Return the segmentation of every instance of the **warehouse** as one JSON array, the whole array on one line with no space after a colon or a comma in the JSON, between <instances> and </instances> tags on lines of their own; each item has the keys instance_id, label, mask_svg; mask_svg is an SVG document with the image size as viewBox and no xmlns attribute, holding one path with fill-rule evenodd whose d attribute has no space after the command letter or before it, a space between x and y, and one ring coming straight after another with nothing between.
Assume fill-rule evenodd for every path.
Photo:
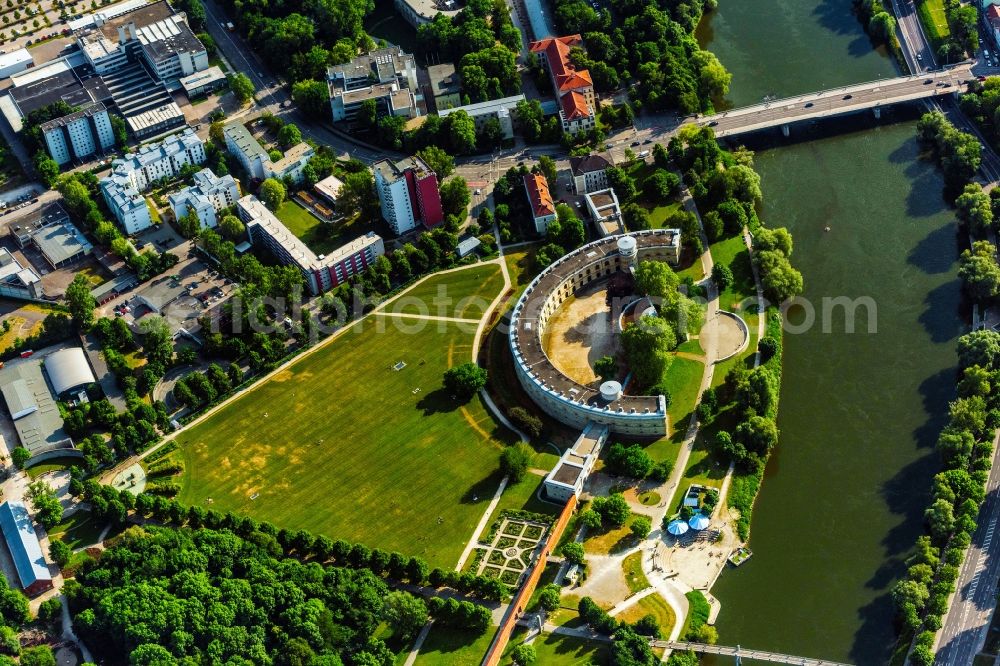
<instances>
[{"instance_id":1,"label":"warehouse","mask_svg":"<svg viewBox=\"0 0 1000 666\"><path fill-rule=\"evenodd\" d=\"M45 369L47 373L55 395L62 396L79 392L96 381L83 349L79 347L71 347L50 354L45 361Z\"/></svg>"},{"instance_id":2,"label":"warehouse","mask_svg":"<svg viewBox=\"0 0 1000 666\"><path fill-rule=\"evenodd\" d=\"M16 501L7 501L0 505L0 527L16 570L20 585L27 596L34 597L52 588L53 582L31 519L24 503Z\"/></svg>"}]
</instances>

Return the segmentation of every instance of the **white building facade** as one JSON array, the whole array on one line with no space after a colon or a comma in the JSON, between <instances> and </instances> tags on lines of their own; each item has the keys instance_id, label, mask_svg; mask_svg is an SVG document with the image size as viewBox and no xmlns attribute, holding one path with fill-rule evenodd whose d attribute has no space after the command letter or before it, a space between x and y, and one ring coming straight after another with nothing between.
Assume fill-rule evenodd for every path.
<instances>
[{"instance_id":1,"label":"white building facade","mask_svg":"<svg viewBox=\"0 0 1000 666\"><path fill-rule=\"evenodd\" d=\"M239 198L239 189L235 180L229 175L219 177L206 167L194 175L195 184L169 196L168 201L177 220L183 217L191 210L195 210L203 228L214 228L218 225L217 213L235 204Z\"/></svg>"},{"instance_id":2,"label":"white building facade","mask_svg":"<svg viewBox=\"0 0 1000 666\"><path fill-rule=\"evenodd\" d=\"M71 162L84 159L107 151L115 146L115 136L108 112L103 103L98 103L83 110L45 123L40 126L47 149L52 159L62 166Z\"/></svg>"}]
</instances>

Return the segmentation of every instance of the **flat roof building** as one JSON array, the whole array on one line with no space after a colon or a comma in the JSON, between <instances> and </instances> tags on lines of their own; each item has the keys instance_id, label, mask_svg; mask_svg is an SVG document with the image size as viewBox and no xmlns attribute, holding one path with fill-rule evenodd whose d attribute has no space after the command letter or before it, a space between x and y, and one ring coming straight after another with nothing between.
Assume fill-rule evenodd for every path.
<instances>
[{"instance_id":1,"label":"flat roof building","mask_svg":"<svg viewBox=\"0 0 1000 666\"><path fill-rule=\"evenodd\" d=\"M211 170L206 168L194 174L194 184L168 196L168 201L177 220L183 217L191 210L195 210L202 228L213 228L217 226L217 213L235 204L239 197L238 185L231 175L217 176Z\"/></svg>"},{"instance_id":2,"label":"flat roof building","mask_svg":"<svg viewBox=\"0 0 1000 666\"><path fill-rule=\"evenodd\" d=\"M7 547L13 561L20 585L27 596L34 597L53 587L53 582L28 510L23 502L9 500L0 505L0 524Z\"/></svg>"},{"instance_id":3,"label":"flat roof building","mask_svg":"<svg viewBox=\"0 0 1000 666\"><path fill-rule=\"evenodd\" d=\"M379 199L383 217L396 234L403 234L415 228L418 223L429 229L439 225L444 219L443 208L436 174L421 158L414 156L396 162L381 160L373 165L376 189Z\"/></svg>"},{"instance_id":4,"label":"flat roof building","mask_svg":"<svg viewBox=\"0 0 1000 666\"><path fill-rule=\"evenodd\" d=\"M13 220L10 227L11 233L18 245L22 248L32 245L38 249L54 270L73 264L93 252L93 245L71 222L69 216L59 203L55 202L44 206L38 210L25 216Z\"/></svg>"},{"instance_id":5,"label":"flat roof building","mask_svg":"<svg viewBox=\"0 0 1000 666\"><path fill-rule=\"evenodd\" d=\"M7 78L15 74L34 66L33 58L27 48L20 48L5 54L0 54L0 78Z\"/></svg>"},{"instance_id":6,"label":"flat roof building","mask_svg":"<svg viewBox=\"0 0 1000 666\"><path fill-rule=\"evenodd\" d=\"M96 102L81 110L42 124L40 128L48 151L51 157L61 166L74 161L80 161L98 154L103 154L115 146L116 141L114 132L106 106L101 102Z\"/></svg>"},{"instance_id":7,"label":"flat roof building","mask_svg":"<svg viewBox=\"0 0 1000 666\"><path fill-rule=\"evenodd\" d=\"M618 199L613 189L607 189L585 194L585 200L599 237L605 237L610 235L623 234L625 230Z\"/></svg>"},{"instance_id":8,"label":"flat roof building","mask_svg":"<svg viewBox=\"0 0 1000 666\"><path fill-rule=\"evenodd\" d=\"M314 154L314 149L303 141L288 149L280 160L272 162L267 151L254 137L241 120L226 123L223 130L227 149L242 165L250 177L260 180L271 178L283 179L288 176L294 182L299 182L302 177L302 171Z\"/></svg>"},{"instance_id":9,"label":"flat roof building","mask_svg":"<svg viewBox=\"0 0 1000 666\"><path fill-rule=\"evenodd\" d=\"M331 175L315 184L314 189L319 195L323 197L335 206L338 198L340 190L343 186L343 182Z\"/></svg>"},{"instance_id":10,"label":"flat roof building","mask_svg":"<svg viewBox=\"0 0 1000 666\"><path fill-rule=\"evenodd\" d=\"M41 300L44 294L41 279L31 267L25 267L5 248L0 248L0 296L8 298L23 300Z\"/></svg>"},{"instance_id":11,"label":"flat roof building","mask_svg":"<svg viewBox=\"0 0 1000 666\"><path fill-rule=\"evenodd\" d=\"M435 65L430 65L427 69L431 92L434 100L435 108L439 114L445 109L461 106L462 101L460 80L454 63L443 63Z\"/></svg>"},{"instance_id":12,"label":"flat roof building","mask_svg":"<svg viewBox=\"0 0 1000 666\"><path fill-rule=\"evenodd\" d=\"M382 238L373 232L363 235L325 255L317 255L276 218L270 210L254 196L249 195L240 199L237 205L238 216L245 222L251 242L256 246L266 247L282 264L296 266L302 274L310 291L314 295L322 293L344 282L353 275L363 271L385 252Z\"/></svg>"},{"instance_id":13,"label":"flat roof building","mask_svg":"<svg viewBox=\"0 0 1000 666\"><path fill-rule=\"evenodd\" d=\"M526 99L522 93L517 95L443 110L439 110L439 115L445 117L460 110L465 111L474 121L477 131L481 131L484 125L492 119L496 119L499 124L503 138L508 139L513 138L513 117L517 104Z\"/></svg>"},{"instance_id":14,"label":"flat roof building","mask_svg":"<svg viewBox=\"0 0 1000 666\"><path fill-rule=\"evenodd\" d=\"M12 419L21 445L33 456L48 451L73 448L72 441L63 429L63 420L43 373L41 359L21 359L6 363L0 370L0 390Z\"/></svg>"},{"instance_id":15,"label":"flat roof building","mask_svg":"<svg viewBox=\"0 0 1000 666\"><path fill-rule=\"evenodd\" d=\"M330 96L333 121L353 120L364 101L374 99L381 113L411 118L419 114L416 106L418 87L414 57L398 47L389 47L375 50L357 57L350 62L329 67L327 71L327 79Z\"/></svg>"},{"instance_id":16,"label":"flat roof building","mask_svg":"<svg viewBox=\"0 0 1000 666\"><path fill-rule=\"evenodd\" d=\"M212 66L204 70L181 78L179 81L181 87L189 98L197 97L208 93L223 87L227 84L228 79L219 66Z\"/></svg>"},{"instance_id":17,"label":"flat roof building","mask_svg":"<svg viewBox=\"0 0 1000 666\"><path fill-rule=\"evenodd\" d=\"M453 18L458 12L460 8L455 0L394 0L394 7L408 23L415 28L432 21L439 13Z\"/></svg>"}]
</instances>

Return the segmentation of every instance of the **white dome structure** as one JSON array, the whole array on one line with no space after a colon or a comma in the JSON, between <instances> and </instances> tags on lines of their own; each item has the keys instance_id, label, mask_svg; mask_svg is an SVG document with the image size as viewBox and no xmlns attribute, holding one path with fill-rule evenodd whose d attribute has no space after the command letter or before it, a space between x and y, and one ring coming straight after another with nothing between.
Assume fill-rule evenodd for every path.
<instances>
[{"instance_id":1,"label":"white dome structure","mask_svg":"<svg viewBox=\"0 0 1000 666\"><path fill-rule=\"evenodd\" d=\"M600 392L602 399L608 402L612 402L619 399L622 395L623 391L622 385L618 381L610 380L602 383L600 387Z\"/></svg>"},{"instance_id":2,"label":"white dome structure","mask_svg":"<svg viewBox=\"0 0 1000 666\"><path fill-rule=\"evenodd\" d=\"M47 356L44 362L44 367L56 396L60 396L67 392L97 382L82 348L78 347L73 347L55 352Z\"/></svg>"}]
</instances>

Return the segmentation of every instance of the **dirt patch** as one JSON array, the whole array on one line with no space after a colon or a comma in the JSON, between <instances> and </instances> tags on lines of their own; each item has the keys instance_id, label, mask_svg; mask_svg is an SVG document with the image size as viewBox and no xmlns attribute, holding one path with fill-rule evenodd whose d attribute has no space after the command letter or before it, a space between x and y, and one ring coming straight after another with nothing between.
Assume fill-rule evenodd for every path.
<instances>
[{"instance_id":1,"label":"dirt patch","mask_svg":"<svg viewBox=\"0 0 1000 666\"><path fill-rule=\"evenodd\" d=\"M616 354L617 341L610 309L606 302L606 285L602 284L583 291L578 295L567 300L549 320L543 338L543 348L554 366L562 373L576 382L587 385L597 382L598 378L593 370L593 364L601 357Z\"/></svg>"}]
</instances>

